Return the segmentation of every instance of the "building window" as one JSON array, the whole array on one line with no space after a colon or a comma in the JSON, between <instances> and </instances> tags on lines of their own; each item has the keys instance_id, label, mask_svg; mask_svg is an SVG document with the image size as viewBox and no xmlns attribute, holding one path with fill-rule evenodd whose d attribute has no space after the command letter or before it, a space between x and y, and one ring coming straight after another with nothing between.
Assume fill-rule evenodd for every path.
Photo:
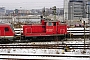
<instances>
[{"instance_id":1,"label":"building window","mask_svg":"<svg viewBox=\"0 0 90 60\"><path fill-rule=\"evenodd\" d=\"M74 12L84 12L81 10L74 10Z\"/></svg>"},{"instance_id":2,"label":"building window","mask_svg":"<svg viewBox=\"0 0 90 60\"><path fill-rule=\"evenodd\" d=\"M82 13L74 13L74 15L82 15Z\"/></svg>"},{"instance_id":3,"label":"building window","mask_svg":"<svg viewBox=\"0 0 90 60\"><path fill-rule=\"evenodd\" d=\"M81 16L73 16L76 17L83 17Z\"/></svg>"},{"instance_id":4,"label":"building window","mask_svg":"<svg viewBox=\"0 0 90 60\"><path fill-rule=\"evenodd\" d=\"M74 9L83 9L83 7L74 7Z\"/></svg>"}]
</instances>

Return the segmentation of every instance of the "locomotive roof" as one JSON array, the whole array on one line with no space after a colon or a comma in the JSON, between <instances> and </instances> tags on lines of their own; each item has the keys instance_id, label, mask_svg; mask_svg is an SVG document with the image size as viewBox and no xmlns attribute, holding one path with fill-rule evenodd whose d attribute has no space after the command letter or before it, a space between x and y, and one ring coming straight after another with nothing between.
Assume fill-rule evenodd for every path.
<instances>
[{"instance_id":1,"label":"locomotive roof","mask_svg":"<svg viewBox=\"0 0 90 60\"><path fill-rule=\"evenodd\" d=\"M0 22L0 24L6 24L1 22Z\"/></svg>"},{"instance_id":2,"label":"locomotive roof","mask_svg":"<svg viewBox=\"0 0 90 60\"><path fill-rule=\"evenodd\" d=\"M50 20L44 22L59 22L56 20L51 20L49 21Z\"/></svg>"},{"instance_id":3,"label":"locomotive roof","mask_svg":"<svg viewBox=\"0 0 90 60\"><path fill-rule=\"evenodd\" d=\"M8 23L1 23L0 21L0 25L12 25Z\"/></svg>"}]
</instances>

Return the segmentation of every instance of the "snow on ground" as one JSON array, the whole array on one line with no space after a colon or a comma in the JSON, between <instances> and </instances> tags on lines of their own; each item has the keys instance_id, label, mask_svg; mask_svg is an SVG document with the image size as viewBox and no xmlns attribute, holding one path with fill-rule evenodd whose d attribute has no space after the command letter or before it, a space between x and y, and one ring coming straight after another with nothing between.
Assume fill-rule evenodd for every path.
<instances>
[{"instance_id":1,"label":"snow on ground","mask_svg":"<svg viewBox=\"0 0 90 60\"><path fill-rule=\"evenodd\" d=\"M90 49L84 49L86 50L82 49L73 49L69 51L71 52L64 52L64 50L62 49L30 49L32 48L28 49L18 48L19 49L13 48L9 48L7 49L0 49L0 53L14 53L19 54L23 53L24 54L29 54L27 53L32 54L62 54L63 51L64 53L64 55L90 55ZM55 44L56 43L61 44L63 42L33 42L31 43L23 43L25 44L53 44L51 43ZM64 41L64 43L73 44L83 44L84 42L85 41ZM90 60L90 58L85 59L84 57L83 59L81 58L83 60ZM89 45L90 41L90 40L87 40L86 43L88 43ZM64 59L66 60L69 60L69 59L68 59L67 59L68 57L66 59L65 58L63 59L61 60L65 60ZM74 59L75 58L70 58L70 59L71 60L73 59L74 60ZM75 59L79 60L81 59L77 58ZM86 53L83 53L84 50ZM21 44L22 44L22 43L18 43ZM15 44L14 42L13 44ZM2 55L1 57L3 57Z\"/></svg>"},{"instance_id":2,"label":"snow on ground","mask_svg":"<svg viewBox=\"0 0 90 60\"><path fill-rule=\"evenodd\" d=\"M9 56L9 57L8 56L4 56L4 57L2 56L2 57L0 57L0 58L11 58L12 57L12 59L11 60L13 60L14 59L15 60L15 57L17 57L17 59L30 59L31 60L31 59L40 60L41 59L41 60L90 60L90 58L72 58L72 57L38 57L38 56L36 57L23 56L23 57L22 56ZM6 60L4 59L4 60ZM1 60L1 59L0 60ZM3 60L3 59L2 59Z\"/></svg>"},{"instance_id":3,"label":"snow on ground","mask_svg":"<svg viewBox=\"0 0 90 60\"><path fill-rule=\"evenodd\" d=\"M0 49L0 53L24 53L37 54L62 54L63 50L61 49L11 49L7 48L9 49ZM77 49L77 50L74 49L69 52L64 52L64 54L75 54L79 55L77 54L86 55L90 55L90 50L88 49L85 50L87 52L83 54L83 50L84 51L82 48L81 50Z\"/></svg>"}]
</instances>

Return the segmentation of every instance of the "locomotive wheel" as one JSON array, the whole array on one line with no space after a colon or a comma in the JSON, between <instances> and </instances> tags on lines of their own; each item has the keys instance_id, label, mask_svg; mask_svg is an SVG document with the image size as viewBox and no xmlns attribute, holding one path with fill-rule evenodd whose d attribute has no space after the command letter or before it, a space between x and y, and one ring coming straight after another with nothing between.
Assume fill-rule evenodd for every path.
<instances>
[{"instance_id":1,"label":"locomotive wheel","mask_svg":"<svg viewBox=\"0 0 90 60\"><path fill-rule=\"evenodd\" d=\"M2 38L0 41L1 44L5 44L5 42L6 44L5 39Z\"/></svg>"},{"instance_id":2,"label":"locomotive wheel","mask_svg":"<svg viewBox=\"0 0 90 60\"><path fill-rule=\"evenodd\" d=\"M2 38L1 40L0 38L0 43L3 44L11 43L11 41L7 39Z\"/></svg>"},{"instance_id":3,"label":"locomotive wheel","mask_svg":"<svg viewBox=\"0 0 90 60\"><path fill-rule=\"evenodd\" d=\"M0 43L3 44L5 44L5 40L2 38L1 40L0 38Z\"/></svg>"},{"instance_id":4,"label":"locomotive wheel","mask_svg":"<svg viewBox=\"0 0 90 60\"><path fill-rule=\"evenodd\" d=\"M2 39L0 39L0 44L2 44Z\"/></svg>"},{"instance_id":5,"label":"locomotive wheel","mask_svg":"<svg viewBox=\"0 0 90 60\"><path fill-rule=\"evenodd\" d=\"M32 42L33 38L31 37L25 37L25 41L28 42Z\"/></svg>"}]
</instances>

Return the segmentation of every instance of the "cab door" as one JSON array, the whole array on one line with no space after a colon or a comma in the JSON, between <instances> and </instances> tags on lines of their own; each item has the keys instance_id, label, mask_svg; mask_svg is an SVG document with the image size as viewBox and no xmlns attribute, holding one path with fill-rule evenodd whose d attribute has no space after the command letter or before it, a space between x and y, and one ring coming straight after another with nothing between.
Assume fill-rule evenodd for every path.
<instances>
[{"instance_id":1,"label":"cab door","mask_svg":"<svg viewBox=\"0 0 90 60\"><path fill-rule=\"evenodd\" d=\"M53 23L51 22L46 22L46 34L53 34Z\"/></svg>"},{"instance_id":2,"label":"cab door","mask_svg":"<svg viewBox=\"0 0 90 60\"><path fill-rule=\"evenodd\" d=\"M57 23L55 22L53 22L53 34L56 34L57 32Z\"/></svg>"},{"instance_id":3,"label":"cab door","mask_svg":"<svg viewBox=\"0 0 90 60\"><path fill-rule=\"evenodd\" d=\"M57 23L55 22L47 22L46 27L46 33L49 34L56 34L57 32Z\"/></svg>"}]
</instances>

